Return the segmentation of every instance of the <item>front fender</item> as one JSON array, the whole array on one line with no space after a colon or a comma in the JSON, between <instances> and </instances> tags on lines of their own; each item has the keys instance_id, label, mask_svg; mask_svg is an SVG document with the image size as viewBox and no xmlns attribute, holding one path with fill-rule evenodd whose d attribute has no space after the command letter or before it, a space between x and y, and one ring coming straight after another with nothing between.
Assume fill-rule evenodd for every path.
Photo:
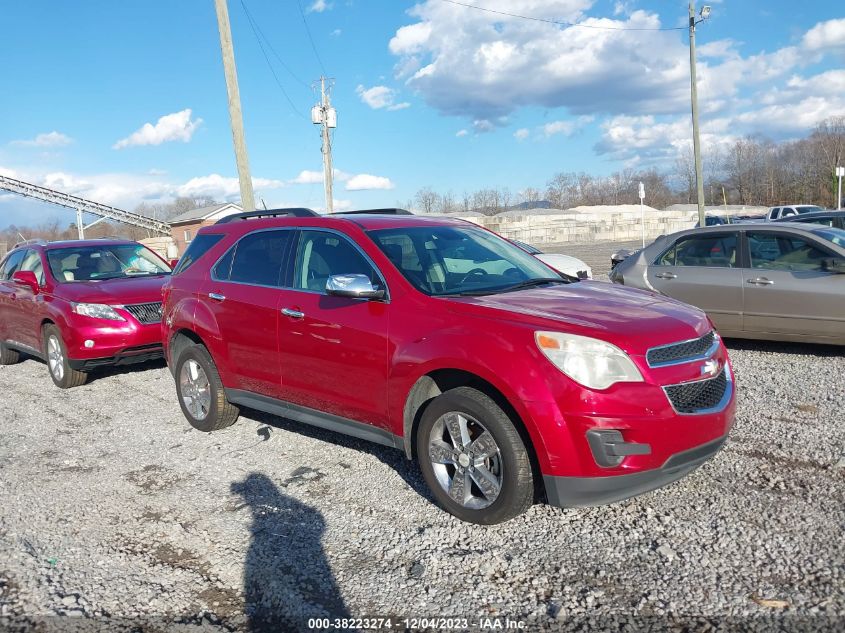
<instances>
[{"instance_id":1,"label":"front fender","mask_svg":"<svg viewBox=\"0 0 845 633\"><path fill-rule=\"evenodd\" d=\"M549 426L560 427L561 419L539 420L536 411L543 411L546 418L549 406L535 407L534 402L548 403L551 399L547 386L548 376L543 375L545 364L524 349L517 349L507 342L516 340L512 333L506 337L497 337L486 332L478 337L467 337L466 327L441 329L433 336L429 335L397 347L393 356L389 392L390 420L393 433L403 436L406 452L410 455L414 418L407 415L406 404L415 407L423 401L438 394L439 390L426 385L424 394L414 393L415 386L422 385L428 375L439 370L458 370L474 375L493 386L507 401L519 417L530 439L542 469L548 464L548 453L544 436ZM533 333L526 329L524 337L515 337L520 343L533 346Z\"/></svg>"}]
</instances>

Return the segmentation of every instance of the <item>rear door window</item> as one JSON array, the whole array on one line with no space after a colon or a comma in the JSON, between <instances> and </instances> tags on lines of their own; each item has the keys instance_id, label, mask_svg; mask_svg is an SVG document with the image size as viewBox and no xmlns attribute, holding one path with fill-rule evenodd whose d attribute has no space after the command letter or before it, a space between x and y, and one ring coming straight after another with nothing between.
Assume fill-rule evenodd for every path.
<instances>
[{"instance_id":1,"label":"rear door window","mask_svg":"<svg viewBox=\"0 0 845 633\"><path fill-rule=\"evenodd\" d=\"M214 277L219 280L263 286L278 287L282 285L282 267L289 250L293 232L289 230L272 230L268 231L260 231L246 235L218 262L214 269Z\"/></svg>"},{"instance_id":2,"label":"rear door window","mask_svg":"<svg viewBox=\"0 0 845 633\"><path fill-rule=\"evenodd\" d=\"M826 251L805 239L794 235L765 232L748 232L748 242L752 268L770 270L801 271L824 271L823 260L832 256L830 252Z\"/></svg>"},{"instance_id":3,"label":"rear door window","mask_svg":"<svg viewBox=\"0 0 845 633\"><path fill-rule=\"evenodd\" d=\"M726 234L712 234L682 238L658 258L655 264L662 266L690 266L732 268L737 266L737 233L728 233Z\"/></svg>"}]
</instances>

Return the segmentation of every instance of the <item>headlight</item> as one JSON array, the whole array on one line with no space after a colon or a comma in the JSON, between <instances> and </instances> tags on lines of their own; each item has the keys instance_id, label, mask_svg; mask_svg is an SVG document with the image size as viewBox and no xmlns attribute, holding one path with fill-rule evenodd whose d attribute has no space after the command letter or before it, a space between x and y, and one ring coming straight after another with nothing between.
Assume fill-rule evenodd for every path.
<instances>
[{"instance_id":1,"label":"headlight","mask_svg":"<svg viewBox=\"0 0 845 633\"><path fill-rule=\"evenodd\" d=\"M118 321L126 321L120 314L116 312L112 306L102 304L84 303L75 303L72 310L78 314L94 318Z\"/></svg>"},{"instance_id":2,"label":"headlight","mask_svg":"<svg viewBox=\"0 0 845 633\"><path fill-rule=\"evenodd\" d=\"M618 382L642 382L643 378L639 371L627 354L617 347L609 343L589 337L546 331L536 331L535 336L536 344L542 353L561 371L580 384L593 389L603 390Z\"/></svg>"}]
</instances>

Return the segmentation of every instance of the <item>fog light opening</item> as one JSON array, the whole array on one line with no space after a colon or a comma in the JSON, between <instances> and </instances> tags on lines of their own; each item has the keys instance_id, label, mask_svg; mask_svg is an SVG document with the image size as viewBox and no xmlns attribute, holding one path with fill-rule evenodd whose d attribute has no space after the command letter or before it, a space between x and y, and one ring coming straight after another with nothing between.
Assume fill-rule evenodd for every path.
<instances>
[{"instance_id":1,"label":"fog light opening","mask_svg":"<svg viewBox=\"0 0 845 633\"><path fill-rule=\"evenodd\" d=\"M94 347L96 343L92 340L89 339L84 341L84 347L88 349L90 349Z\"/></svg>"}]
</instances>

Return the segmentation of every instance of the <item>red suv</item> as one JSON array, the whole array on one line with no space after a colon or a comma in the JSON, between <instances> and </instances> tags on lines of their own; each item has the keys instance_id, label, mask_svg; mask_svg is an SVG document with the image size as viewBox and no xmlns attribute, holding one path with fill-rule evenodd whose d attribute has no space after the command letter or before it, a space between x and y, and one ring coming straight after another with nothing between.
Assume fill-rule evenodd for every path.
<instances>
[{"instance_id":1,"label":"red suv","mask_svg":"<svg viewBox=\"0 0 845 633\"><path fill-rule=\"evenodd\" d=\"M17 363L21 351L45 360L54 383L62 389L85 383L89 371L101 366L134 363L161 357L161 286L171 270L167 263L143 245L133 241L97 239L98 240L53 242L30 241L17 245L0 264L0 365Z\"/></svg>"},{"instance_id":2,"label":"red suv","mask_svg":"<svg viewBox=\"0 0 845 633\"><path fill-rule=\"evenodd\" d=\"M200 231L164 289L163 341L183 412L193 427L208 432L233 424L242 405L401 449L409 459L416 458L433 495L446 510L466 521L490 525L518 515L540 497L557 506L595 505L623 499L677 480L715 454L725 441L735 415L733 375L726 350L704 312L674 300L609 284L563 277L529 254L491 232L461 220L415 216L399 210L319 216L303 209L238 214Z\"/></svg>"}]
</instances>

